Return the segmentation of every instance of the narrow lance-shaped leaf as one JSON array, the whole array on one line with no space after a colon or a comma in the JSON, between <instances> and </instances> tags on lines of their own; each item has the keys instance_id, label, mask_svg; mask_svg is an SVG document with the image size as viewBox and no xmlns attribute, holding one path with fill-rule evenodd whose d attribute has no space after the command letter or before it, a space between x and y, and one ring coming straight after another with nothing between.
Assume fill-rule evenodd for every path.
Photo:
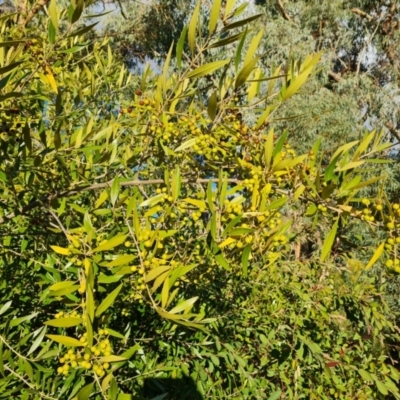
<instances>
[{"instance_id":1,"label":"narrow lance-shaped leaf","mask_svg":"<svg viewBox=\"0 0 400 400\"><path fill-rule=\"evenodd\" d=\"M98 317L102 314L113 304L121 290L123 285L121 284L112 292L105 298L99 306L96 311L96 317Z\"/></svg>"},{"instance_id":2,"label":"narrow lance-shaped leaf","mask_svg":"<svg viewBox=\"0 0 400 400\"><path fill-rule=\"evenodd\" d=\"M309 76L312 72L314 67L320 59L322 55L322 51L313 58L311 62L309 62L306 69L297 76L291 80L290 85L286 89L281 92L281 96L282 100L286 100L297 92L306 81Z\"/></svg>"},{"instance_id":3,"label":"narrow lance-shaped leaf","mask_svg":"<svg viewBox=\"0 0 400 400\"><path fill-rule=\"evenodd\" d=\"M181 67L182 56L185 40L188 28L186 25L183 29L176 47L176 53L177 65L180 70Z\"/></svg>"},{"instance_id":4,"label":"narrow lance-shaped leaf","mask_svg":"<svg viewBox=\"0 0 400 400\"><path fill-rule=\"evenodd\" d=\"M0 315L4 314L10 307L12 303L12 300L11 300L7 302L0 308Z\"/></svg>"},{"instance_id":5,"label":"narrow lance-shaped leaf","mask_svg":"<svg viewBox=\"0 0 400 400\"><path fill-rule=\"evenodd\" d=\"M235 70L237 74L242 55L242 51L244 44L248 31L247 26L246 29L243 33L242 31L241 34L242 36L236 51L235 60Z\"/></svg>"},{"instance_id":6,"label":"narrow lance-shaped leaf","mask_svg":"<svg viewBox=\"0 0 400 400\"><path fill-rule=\"evenodd\" d=\"M83 343L78 340L77 339L66 336L60 335L51 335L49 334L45 336L56 342L64 345L68 347L82 347L83 345Z\"/></svg>"},{"instance_id":7,"label":"narrow lance-shaped leaf","mask_svg":"<svg viewBox=\"0 0 400 400\"><path fill-rule=\"evenodd\" d=\"M240 27L249 23L261 17L264 14L257 14L252 16L251 16L241 20L233 22L233 23L226 25L223 29L223 31L226 31Z\"/></svg>"},{"instance_id":8,"label":"narrow lance-shaped leaf","mask_svg":"<svg viewBox=\"0 0 400 400\"><path fill-rule=\"evenodd\" d=\"M321 257L321 262L324 261L329 254L335 240L338 227L339 219L337 219L334 224L331 230L328 234L325 240L322 248Z\"/></svg>"},{"instance_id":9,"label":"narrow lance-shaped leaf","mask_svg":"<svg viewBox=\"0 0 400 400\"><path fill-rule=\"evenodd\" d=\"M209 20L209 24L208 28L209 32L209 35L213 34L217 25L221 8L221 4L222 0L214 0L211 9Z\"/></svg>"},{"instance_id":10,"label":"narrow lance-shaped leaf","mask_svg":"<svg viewBox=\"0 0 400 400\"><path fill-rule=\"evenodd\" d=\"M79 390L77 397L78 400L87 400L93 392L94 382L92 382L87 385L86 385Z\"/></svg>"},{"instance_id":11,"label":"narrow lance-shaped leaf","mask_svg":"<svg viewBox=\"0 0 400 400\"><path fill-rule=\"evenodd\" d=\"M165 308L168 301L169 289L170 289L169 280L170 279L165 279L162 290L161 295L161 304L162 308Z\"/></svg>"},{"instance_id":12,"label":"narrow lance-shaped leaf","mask_svg":"<svg viewBox=\"0 0 400 400\"><path fill-rule=\"evenodd\" d=\"M241 42L240 41L239 46L240 48L240 44L245 37L245 33L247 32L238 32L240 33L229 35L231 36L225 37L221 40L218 40L218 41L211 44L208 48L215 48L225 46L228 44L234 43L236 41L240 39L241 39Z\"/></svg>"},{"instance_id":13,"label":"narrow lance-shaped leaf","mask_svg":"<svg viewBox=\"0 0 400 400\"><path fill-rule=\"evenodd\" d=\"M115 177L111 186L110 195L110 200L113 206L114 206L118 197L119 193L120 186L119 179L118 177Z\"/></svg>"},{"instance_id":14,"label":"narrow lance-shaped leaf","mask_svg":"<svg viewBox=\"0 0 400 400\"><path fill-rule=\"evenodd\" d=\"M222 60L220 61L215 61L204 65L199 67L192 71L187 75L187 78L197 78L210 74L218 69L222 67L230 62L230 60Z\"/></svg>"},{"instance_id":15,"label":"narrow lance-shaped leaf","mask_svg":"<svg viewBox=\"0 0 400 400\"><path fill-rule=\"evenodd\" d=\"M52 23L55 30L58 30L58 14L57 9L56 0L51 0L50 3L48 10L51 20Z\"/></svg>"},{"instance_id":16,"label":"narrow lance-shaped leaf","mask_svg":"<svg viewBox=\"0 0 400 400\"><path fill-rule=\"evenodd\" d=\"M365 268L367 270L369 270L376 262L381 256L382 255L384 250L385 242L384 242L379 245L379 246Z\"/></svg>"},{"instance_id":17,"label":"narrow lance-shaped leaf","mask_svg":"<svg viewBox=\"0 0 400 400\"><path fill-rule=\"evenodd\" d=\"M226 0L225 7L225 8L224 18L227 18L231 12L236 2L236 0Z\"/></svg>"},{"instance_id":18,"label":"narrow lance-shaped leaf","mask_svg":"<svg viewBox=\"0 0 400 400\"><path fill-rule=\"evenodd\" d=\"M194 55L195 49L196 31L197 27L198 19L200 12L201 0L199 0L194 10L191 20L189 24L188 33L188 40L189 48Z\"/></svg>"},{"instance_id":19,"label":"narrow lance-shaped leaf","mask_svg":"<svg viewBox=\"0 0 400 400\"><path fill-rule=\"evenodd\" d=\"M244 84L251 73L254 69L255 66L259 59L259 57L256 57L243 67L242 69L237 76L235 83L235 89L239 88L240 86Z\"/></svg>"},{"instance_id":20,"label":"narrow lance-shaped leaf","mask_svg":"<svg viewBox=\"0 0 400 400\"><path fill-rule=\"evenodd\" d=\"M42 342L47 330L47 326L44 326L41 330L39 334L34 341L31 346L27 354L27 356L28 356L34 352L40 345Z\"/></svg>"},{"instance_id":21,"label":"narrow lance-shaped leaf","mask_svg":"<svg viewBox=\"0 0 400 400\"><path fill-rule=\"evenodd\" d=\"M181 303L169 311L169 313L174 314L176 314L187 309L189 307L193 306L193 304L197 301L198 297L194 297L192 298L187 300Z\"/></svg>"},{"instance_id":22,"label":"narrow lance-shaped leaf","mask_svg":"<svg viewBox=\"0 0 400 400\"><path fill-rule=\"evenodd\" d=\"M172 195L173 201L175 201L179 198L181 190L182 178L180 173L180 169L178 165L177 165L175 170L173 174L171 185Z\"/></svg>"},{"instance_id":23,"label":"narrow lance-shaped leaf","mask_svg":"<svg viewBox=\"0 0 400 400\"><path fill-rule=\"evenodd\" d=\"M168 71L170 63L172 52L174 46L174 42L172 42L164 64L163 71L163 87L165 92L166 87L166 83L167 79Z\"/></svg>"},{"instance_id":24,"label":"narrow lance-shaped leaf","mask_svg":"<svg viewBox=\"0 0 400 400\"><path fill-rule=\"evenodd\" d=\"M82 323L82 319L81 318L69 317L64 317L66 318L61 318L45 321L44 324L47 325L55 327L60 327L64 328L77 326L78 325Z\"/></svg>"},{"instance_id":25,"label":"narrow lance-shaped leaf","mask_svg":"<svg viewBox=\"0 0 400 400\"><path fill-rule=\"evenodd\" d=\"M208 114L210 117L212 121L214 121L216 117L217 113L217 93L215 90L211 95L208 101L208 106L207 111L208 109Z\"/></svg>"},{"instance_id":26,"label":"narrow lance-shaped leaf","mask_svg":"<svg viewBox=\"0 0 400 400\"><path fill-rule=\"evenodd\" d=\"M93 250L94 253L97 252L110 250L122 244L125 240L127 236L128 235L122 235L124 236L120 236L112 237L114 238L108 240L104 243L99 245L98 247Z\"/></svg>"}]
</instances>

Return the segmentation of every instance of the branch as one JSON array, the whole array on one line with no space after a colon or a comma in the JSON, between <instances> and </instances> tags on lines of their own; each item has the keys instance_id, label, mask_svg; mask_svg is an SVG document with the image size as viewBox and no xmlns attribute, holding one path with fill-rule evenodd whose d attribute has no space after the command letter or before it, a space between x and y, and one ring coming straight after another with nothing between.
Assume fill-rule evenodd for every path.
<instances>
[{"instance_id":1,"label":"branch","mask_svg":"<svg viewBox=\"0 0 400 400\"><path fill-rule=\"evenodd\" d=\"M49 1L50 0L38 0L36 3L28 13L26 16L27 17L20 16L19 23L21 25L27 25L34 17L40 10L42 7L46 6Z\"/></svg>"},{"instance_id":2,"label":"branch","mask_svg":"<svg viewBox=\"0 0 400 400\"><path fill-rule=\"evenodd\" d=\"M352 8L351 10L353 13L358 15L362 17L367 19L369 22L373 20L373 17L368 14L362 10L357 8Z\"/></svg>"},{"instance_id":3,"label":"branch","mask_svg":"<svg viewBox=\"0 0 400 400\"><path fill-rule=\"evenodd\" d=\"M78 187L60 192L52 195L44 196L39 200L34 201L22 208L20 213L13 212L0 219L0 225L21 214L23 215L36 208L41 207L45 204L60 198L70 197L81 192L103 189L107 187L111 187L113 180L111 180L106 182ZM135 180L123 182L119 182L121 187L139 186L161 184L166 182L162 179L154 179L152 180ZM198 179L194 180L186 179L182 179L182 183L188 183L199 184L211 182L215 183L219 182L219 179ZM227 182L234 183L241 182L237 179L227 179Z\"/></svg>"},{"instance_id":4,"label":"branch","mask_svg":"<svg viewBox=\"0 0 400 400\"><path fill-rule=\"evenodd\" d=\"M284 19L285 19L290 22L292 21L291 17L289 15L286 11L283 5L282 0L277 0L277 3L281 13Z\"/></svg>"},{"instance_id":5,"label":"branch","mask_svg":"<svg viewBox=\"0 0 400 400\"><path fill-rule=\"evenodd\" d=\"M387 121L384 125L389 131L397 140L399 143L400 141L400 133L392 123L388 122Z\"/></svg>"},{"instance_id":6,"label":"branch","mask_svg":"<svg viewBox=\"0 0 400 400\"><path fill-rule=\"evenodd\" d=\"M328 74L329 76L337 82L339 82L343 79L342 78L339 74L334 73L333 71L329 71Z\"/></svg>"}]
</instances>

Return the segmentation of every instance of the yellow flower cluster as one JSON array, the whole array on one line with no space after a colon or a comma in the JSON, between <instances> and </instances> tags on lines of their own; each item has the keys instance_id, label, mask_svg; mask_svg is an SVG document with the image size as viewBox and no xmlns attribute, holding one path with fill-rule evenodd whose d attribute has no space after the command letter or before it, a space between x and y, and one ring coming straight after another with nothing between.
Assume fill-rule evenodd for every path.
<instances>
[{"instance_id":1,"label":"yellow flower cluster","mask_svg":"<svg viewBox=\"0 0 400 400\"><path fill-rule=\"evenodd\" d=\"M76 350L70 349L63 355L59 359L60 365L56 371L60 374L67 375L73 369L79 368L89 370L93 370L95 374L101 377L105 374L105 370L110 369L110 363L106 361L108 356L112 356L112 349L110 341L107 336L105 339L97 339L97 344L91 347L86 347L83 349L78 349ZM108 330L99 329L99 336L106 336L109 334ZM87 344L87 335L85 332L80 341Z\"/></svg>"}]
</instances>

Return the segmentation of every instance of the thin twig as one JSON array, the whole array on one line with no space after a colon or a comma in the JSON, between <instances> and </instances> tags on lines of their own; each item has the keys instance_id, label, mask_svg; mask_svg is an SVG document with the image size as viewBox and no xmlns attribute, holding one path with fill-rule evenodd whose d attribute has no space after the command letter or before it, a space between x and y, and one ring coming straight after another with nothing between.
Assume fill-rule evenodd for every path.
<instances>
[{"instance_id":1,"label":"thin twig","mask_svg":"<svg viewBox=\"0 0 400 400\"><path fill-rule=\"evenodd\" d=\"M72 196L79 193L89 191L102 189L107 187L111 187L113 180L111 180L106 182L83 186L78 187L60 192L52 195L44 196L39 200L33 202L22 208L21 214L25 214L33 209L43 206L43 204L47 204L53 200ZM162 184L166 182L162 179L154 179L150 180L135 180L123 182L120 182L120 186L124 187L150 185ZM195 179L197 180L182 179L183 184L184 183L201 184L211 182L215 183L219 182L219 179ZM17 216L19 214L13 212L0 219L0 225ZM238 183L241 181L237 179L228 179L227 181L231 183Z\"/></svg>"},{"instance_id":2,"label":"thin twig","mask_svg":"<svg viewBox=\"0 0 400 400\"><path fill-rule=\"evenodd\" d=\"M48 208L48 210L53 217L57 222L59 226L65 235L68 241L71 242L71 241L65 228L58 217L51 208Z\"/></svg>"},{"instance_id":3,"label":"thin twig","mask_svg":"<svg viewBox=\"0 0 400 400\"><path fill-rule=\"evenodd\" d=\"M285 19L290 22L292 22L292 20L288 13L287 13L281 0L277 0L277 3L281 13L284 19Z\"/></svg>"},{"instance_id":4,"label":"thin twig","mask_svg":"<svg viewBox=\"0 0 400 400\"><path fill-rule=\"evenodd\" d=\"M6 365L3 367L15 376L29 387L36 392L37 392L37 388L27 381L24 377L20 375L16 372ZM45 394L41 392L38 393L41 398L52 400L59 400Z\"/></svg>"}]
</instances>

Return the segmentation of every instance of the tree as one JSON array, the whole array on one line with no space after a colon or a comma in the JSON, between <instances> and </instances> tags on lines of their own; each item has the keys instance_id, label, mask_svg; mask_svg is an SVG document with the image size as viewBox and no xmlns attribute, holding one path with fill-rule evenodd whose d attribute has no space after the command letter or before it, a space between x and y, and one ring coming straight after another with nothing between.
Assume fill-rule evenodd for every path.
<instances>
[{"instance_id":1,"label":"tree","mask_svg":"<svg viewBox=\"0 0 400 400\"><path fill-rule=\"evenodd\" d=\"M296 97L317 66L322 54L287 61L292 66L287 73L264 71L257 54L262 34L251 37L248 28L258 17L241 18L246 7L215 1L205 25L199 2L176 45L171 46L160 74L153 74L148 66L141 76L131 76L122 62L113 53L108 38L94 39L90 31L94 26L80 24L88 11L81 2L63 9L53 0L45 13L38 9L31 23L17 14L2 15L0 54L2 121L0 181L0 234L2 241L0 268L2 276L1 296L0 377L2 396L26 398L129 398L133 395L158 395L156 386L142 381L149 375L174 399L195 385L199 396L223 397L324 398L380 398L388 393L399 399L396 383L400 376L387 357L397 336L383 297L382 281L400 272L397 255L398 205L385 200L381 175L370 178L364 167L381 163L380 156L389 146L376 131L337 148L325 169L319 141L306 153L299 156L287 141L287 132L278 135L268 126L274 114ZM362 240L355 251L346 234L362 225L375 232L379 240L367 246ZM380 188L377 199L356 198L361 189L373 185ZM369 269L387 263L379 279L369 276ZM176 68L170 68L174 49ZM47 27L39 33L35 26Z\"/></svg>"},{"instance_id":2,"label":"tree","mask_svg":"<svg viewBox=\"0 0 400 400\"><path fill-rule=\"evenodd\" d=\"M336 142L355 135L362 127L379 129L384 128L394 142L399 140L398 112L399 108L398 99L399 88L397 82L399 71L399 55L395 53L399 46L399 25L399 5L393 1L310 1L295 1L268 0L256 2L265 14L266 28L270 34L266 38L265 46L274 50L268 54L266 64L281 63L290 51L300 55L313 51L323 51L325 60L322 72L312 86L295 114L306 113L305 118L296 119L292 125L286 123L296 137L305 133L317 135L323 134L334 149ZM279 41L280 47L272 46ZM291 110L286 110L285 115L289 114ZM308 129L311 123L313 129Z\"/></svg>"}]
</instances>

